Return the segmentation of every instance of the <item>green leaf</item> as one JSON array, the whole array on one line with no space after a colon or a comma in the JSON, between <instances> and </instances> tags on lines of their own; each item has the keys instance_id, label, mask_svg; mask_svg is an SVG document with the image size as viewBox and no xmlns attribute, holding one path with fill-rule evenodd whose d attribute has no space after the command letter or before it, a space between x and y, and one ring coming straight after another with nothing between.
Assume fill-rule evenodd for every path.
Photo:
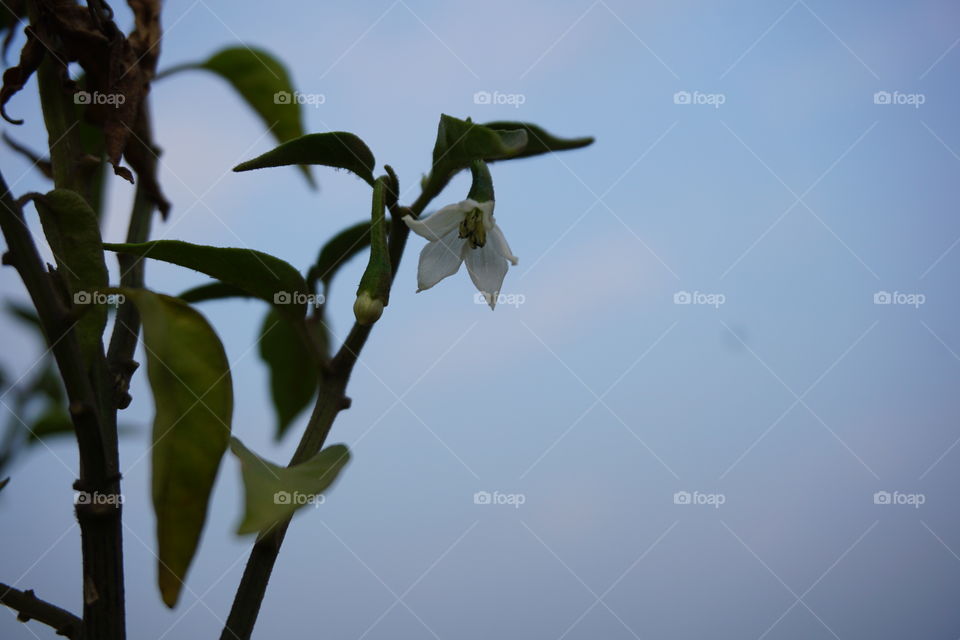
<instances>
[{"instance_id":1,"label":"green leaf","mask_svg":"<svg viewBox=\"0 0 960 640\"><path fill-rule=\"evenodd\" d=\"M66 400L66 394L58 370L52 362L47 360L38 374L29 385L29 395L41 395L52 403L61 406L65 406Z\"/></svg>"},{"instance_id":2,"label":"green leaf","mask_svg":"<svg viewBox=\"0 0 960 640\"><path fill-rule=\"evenodd\" d=\"M304 463L290 467L282 467L265 460L249 450L237 438L231 438L231 451L239 458L245 491L245 513L236 533L240 535L264 531L288 518L296 511L310 502L310 497L320 494L331 486L351 457L346 445L333 445L323 450Z\"/></svg>"},{"instance_id":3,"label":"green leaf","mask_svg":"<svg viewBox=\"0 0 960 640\"><path fill-rule=\"evenodd\" d=\"M326 166L351 171L372 186L374 181L373 173L376 162L373 154L364 142L356 135L346 132L311 133L286 142L277 147L253 159L241 163L233 168L235 172L297 164Z\"/></svg>"},{"instance_id":4,"label":"green leaf","mask_svg":"<svg viewBox=\"0 0 960 640\"><path fill-rule=\"evenodd\" d=\"M141 289L120 289L136 306L141 316L149 379L155 401L155 414L152 433L152 496L157 522L159 586L163 601L171 608L175 605L188 569L198 546L214 481L229 440L233 405L233 396L230 369L222 344L213 329L201 314L180 300Z\"/></svg>"},{"instance_id":5,"label":"green leaf","mask_svg":"<svg viewBox=\"0 0 960 640\"><path fill-rule=\"evenodd\" d=\"M277 417L276 440L281 439L293 421L308 405L317 392L319 379L315 360L306 355L313 347L305 343L306 336L272 308L266 315L260 331L259 354L269 370L271 396ZM320 323L309 322L306 327L315 331L313 338L319 345L323 356L327 356L329 339L325 327Z\"/></svg>"},{"instance_id":6,"label":"green leaf","mask_svg":"<svg viewBox=\"0 0 960 640\"><path fill-rule=\"evenodd\" d=\"M261 49L244 47L232 47L221 50L203 63L183 65L175 70L200 69L215 73L230 83L262 120L279 144L303 136L301 104L292 99L295 93L289 74L285 66L271 54ZM300 169L312 188L315 183L309 168L301 164Z\"/></svg>"},{"instance_id":7,"label":"green leaf","mask_svg":"<svg viewBox=\"0 0 960 640\"><path fill-rule=\"evenodd\" d=\"M527 132L528 142L522 150L512 155L507 159L523 158L551 152L576 149L588 146L594 142L594 137L563 138L557 137L538 126L530 123L511 121L496 121L483 124L485 127L499 131L508 131L523 130Z\"/></svg>"},{"instance_id":8,"label":"green leaf","mask_svg":"<svg viewBox=\"0 0 960 640\"><path fill-rule=\"evenodd\" d=\"M0 56L7 67L6 60L8 49L13 40L14 36L20 31L19 27L21 19L26 17L27 7L25 2L17 2L9 3L5 2L0 4L0 33L5 32L0 50Z\"/></svg>"},{"instance_id":9,"label":"green leaf","mask_svg":"<svg viewBox=\"0 0 960 640\"><path fill-rule=\"evenodd\" d=\"M136 244L103 244L106 249L165 261L199 271L277 306L288 317L298 320L303 318L308 294L305 281L296 269L284 261L268 254L248 249L215 247L172 240L158 240Z\"/></svg>"},{"instance_id":10,"label":"green leaf","mask_svg":"<svg viewBox=\"0 0 960 640\"><path fill-rule=\"evenodd\" d=\"M512 157L521 152L528 142L526 131L522 129L512 130L495 130L468 120L462 120L443 114L440 120L437 137L433 153L433 169L431 170L429 190L439 190L457 172L468 167L475 159L488 161Z\"/></svg>"},{"instance_id":11,"label":"green leaf","mask_svg":"<svg viewBox=\"0 0 960 640\"><path fill-rule=\"evenodd\" d=\"M340 267L354 256L368 247L371 239L369 221L363 221L341 231L324 245L315 264L309 270L307 276L308 287L314 291L317 281L323 281L325 291L329 288L331 280Z\"/></svg>"},{"instance_id":12,"label":"green leaf","mask_svg":"<svg viewBox=\"0 0 960 640\"><path fill-rule=\"evenodd\" d=\"M238 297L252 297L250 293L239 287L226 284L220 281L214 281L212 282L194 287L182 293L177 297L187 302L194 303L222 299Z\"/></svg>"},{"instance_id":13,"label":"green leaf","mask_svg":"<svg viewBox=\"0 0 960 640\"><path fill-rule=\"evenodd\" d=\"M74 425L66 409L61 405L50 403L36 419L29 430L28 442L33 443L48 440L53 437L74 434Z\"/></svg>"},{"instance_id":14,"label":"green leaf","mask_svg":"<svg viewBox=\"0 0 960 640\"><path fill-rule=\"evenodd\" d=\"M98 304L96 296L108 286L108 275L103 253L97 215L78 193L64 189L56 189L34 199L43 229L58 266L68 285L73 302L84 307L76 327L77 336L86 361L91 362L94 355L102 350L102 336L107 318L107 307L103 304Z\"/></svg>"},{"instance_id":15,"label":"green leaf","mask_svg":"<svg viewBox=\"0 0 960 640\"><path fill-rule=\"evenodd\" d=\"M10 316L16 319L25 325L37 330L42 333L42 327L35 310L32 306L27 305L8 299L5 303L5 309Z\"/></svg>"}]
</instances>

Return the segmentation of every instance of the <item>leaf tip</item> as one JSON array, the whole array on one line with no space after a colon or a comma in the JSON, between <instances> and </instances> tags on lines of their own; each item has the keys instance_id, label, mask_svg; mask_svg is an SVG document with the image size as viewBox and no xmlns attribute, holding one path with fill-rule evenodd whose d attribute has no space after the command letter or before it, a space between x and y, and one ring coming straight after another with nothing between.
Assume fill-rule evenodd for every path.
<instances>
[{"instance_id":1,"label":"leaf tip","mask_svg":"<svg viewBox=\"0 0 960 640\"><path fill-rule=\"evenodd\" d=\"M307 182L310 189L314 191L318 190L318 184L309 166L305 165L299 165L299 168L303 174Z\"/></svg>"},{"instance_id":2,"label":"leaf tip","mask_svg":"<svg viewBox=\"0 0 960 640\"><path fill-rule=\"evenodd\" d=\"M173 609L178 602L183 582L174 574L172 570L160 561L159 568L158 584L163 602L168 608Z\"/></svg>"}]
</instances>

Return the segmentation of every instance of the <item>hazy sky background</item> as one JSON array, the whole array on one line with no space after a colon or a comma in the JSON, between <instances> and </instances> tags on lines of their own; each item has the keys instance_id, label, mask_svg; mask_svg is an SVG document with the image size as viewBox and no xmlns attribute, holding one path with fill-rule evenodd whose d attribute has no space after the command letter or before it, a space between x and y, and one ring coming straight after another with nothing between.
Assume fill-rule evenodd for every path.
<instances>
[{"instance_id":1,"label":"hazy sky background","mask_svg":"<svg viewBox=\"0 0 960 640\"><path fill-rule=\"evenodd\" d=\"M412 236L390 303L350 381L354 407L340 416L329 440L351 446L354 459L323 505L298 515L281 553L254 636L262 638L843 638L957 638L960 634L960 505L958 268L960 6L950 0L829 2L814 0L746 2L624 1L439 3L426 1L253 3L175 0L166 3L161 68L204 58L225 45L263 46L287 62L298 90L325 95L324 105L304 109L307 131L352 130L398 172L408 203L428 165L439 115L533 121L560 135L595 135L593 148L493 166L499 222L519 259L502 290L525 297L521 306L477 306L465 272L415 296L418 238ZM261 124L224 81L193 71L157 82L151 95L172 215L155 236L264 250L306 270L326 237L369 214L369 187L349 174L315 171L322 190L313 193L293 168L233 175L229 168L272 147ZM218 637L252 541L234 536L241 505L238 463L229 455L222 466L204 536L177 610L166 610L157 593L146 448L153 403L141 371L123 421L140 429L122 443L129 636L138 639ZM0 579L80 611L79 533L71 511L76 445L64 439L18 459L2 497ZM236 435L268 459L286 461L298 436L273 443L273 414L255 344L265 305L252 301L204 304L201 309L219 331L234 369ZM3 316L3 367L24 371L41 351L35 336ZM7 108L27 124L3 129L39 149L45 140L33 81ZM361 259L337 276L330 304L335 333L347 331ZM205 280L197 273L151 261L146 275L151 288L172 294ZM0 168L16 193L49 188L22 159L4 151ZM105 239L121 241L133 191L113 179ZM4 608L0 628L3 638L54 637L40 624L22 625ZM521 507L474 504L478 490L525 496ZM522 106L474 104L477 91L521 95ZM924 295L922 306L873 303L881 291ZM723 295L723 305L674 304L678 292ZM922 497L922 506L874 504L879 491ZM13 270L1 270L2 296L26 299ZM461 177L434 203L439 206L464 198L469 184ZM674 504L683 490L723 505ZM875 104L879 90L915 104ZM677 104L677 91L714 104Z\"/></svg>"}]
</instances>

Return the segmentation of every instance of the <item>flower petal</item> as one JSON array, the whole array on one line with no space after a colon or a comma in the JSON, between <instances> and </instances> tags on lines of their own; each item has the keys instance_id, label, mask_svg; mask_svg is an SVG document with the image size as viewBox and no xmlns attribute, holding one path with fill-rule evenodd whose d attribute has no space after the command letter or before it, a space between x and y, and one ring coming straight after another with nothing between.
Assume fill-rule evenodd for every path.
<instances>
[{"instance_id":1,"label":"flower petal","mask_svg":"<svg viewBox=\"0 0 960 640\"><path fill-rule=\"evenodd\" d=\"M512 252L501 229L495 224L493 228L488 234L487 241L492 244L494 249L505 258L515 267L518 263L518 258Z\"/></svg>"},{"instance_id":2,"label":"flower petal","mask_svg":"<svg viewBox=\"0 0 960 640\"><path fill-rule=\"evenodd\" d=\"M502 283L508 269L507 260L488 242L484 247L473 249L467 249L465 259L468 272L473 282L480 292L484 294L491 309L495 307Z\"/></svg>"},{"instance_id":3,"label":"flower petal","mask_svg":"<svg viewBox=\"0 0 960 640\"><path fill-rule=\"evenodd\" d=\"M462 259L462 250L466 240L458 237L457 229L455 228L440 239L429 243L423 249L420 255L418 273L418 292L431 288L441 280L458 272Z\"/></svg>"},{"instance_id":4,"label":"flower petal","mask_svg":"<svg viewBox=\"0 0 960 640\"><path fill-rule=\"evenodd\" d=\"M435 241L444 237L452 230L456 229L463 220L466 213L473 208L465 204L470 201L466 201L446 206L427 217L421 220L415 219L411 216L404 216L403 220L412 231L430 241Z\"/></svg>"},{"instance_id":5,"label":"flower petal","mask_svg":"<svg viewBox=\"0 0 960 640\"><path fill-rule=\"evenodd\" d=\"M463 204L469 203L468 211L475 209L480 209L483 215L484 228L488 231L495 226L495 221L493 215L495 201L491 200L483 203L479 203L471 199L467 199Z\"/></svg>"}]
</instances>

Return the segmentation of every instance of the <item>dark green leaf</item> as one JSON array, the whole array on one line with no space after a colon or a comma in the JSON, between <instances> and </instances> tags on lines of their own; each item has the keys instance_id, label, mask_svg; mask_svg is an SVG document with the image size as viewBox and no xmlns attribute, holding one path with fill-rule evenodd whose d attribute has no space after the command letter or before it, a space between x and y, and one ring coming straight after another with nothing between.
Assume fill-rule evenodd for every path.
<instances>
[{"instance_id":1,"label":"dark green leaf","mask_svg":"<svg viewBox=\"0 0 960 640\"><path fill-rule=\"evenodd\" d=\"M187 304L175 298L140 289L120 289L137 307L142 320L149 379L155 402L155 415L152 434L152 493L157 522L159 586L163 600L170 608L175 605L200 538L214 481L229 440L233 405L232 385L229 365L221 342L204 317Z\"/></svg>"},{"instance_id":2,"label":"dark green leaf","mask_svg":"<svg viewBox=\"0 0 960 640\"><path fill-rule=\"evenodd\" d=\"M433 167L430 177L430 190L441 187L457 172L468 167L475 159L488 161L512 157L521 152L528 142L526 131L522 129L512 130L496 130L474 123L469 120L462 120L443 114L441 118L433 154Z\"/></svg>"},{"instance_id":3,"label":"dark green leaf","mask_svg":"<svg viewBox=\"0 0 960 640\"><path fill-rule=\"evenodd\" d=\"M195 287L181 293L178 297L187 302L194 303L228 298L241 297L252 297L250 293L240 287L229 285L219 281L213 282Z\"/></svg>"},{"instance_id":4,"label":"dark green leaf","mask_svg":"<svg viewBox=\"0 0 960 640\"><path fill-rule=\"evenodd\" d=\"M8 49L15 35L21 30L19 28L21 19L26 17L26 4L25 0L14 0L11 2L6 2L0 3L0 33L5 32L0 50L4 66L8 66L6 60Z\"/></svg>"},{"instance_id":5,"label":"dark green leaf","mask_svg":"<svg viewBox=\"0 0 960 640\"><path fill-rule=\"evenodd\" d=\"M521 151L510 156L510 159L527 157L551 152L576 149L588 146L594 142L594 138L590 137L566 138L560 138L553 135L536 125L524 122L506 121L484 123L485 127L499 131L514 131L520 129L527 132L528 141Z\"/></svg>"},{"instance_id":6,"label":"dark green leaf","mask_svg":"<svg viewBox=\"0 0 960 640\"><path fill-rule=\"evenodd\" d=\"M255 158L237 165L233 170L237 172L266 168L298 164L309 165L319 165L348 170L372 185L374 180L373 173L376 164L373 154L364 142L354 134L346 132L330 132L309 134L284 143L274 149Z\"/></svg>"},{"instance_id":7,"label":"dark green leaf","mask_svg":"<svg viewBox=\"0 0 960 640\"><path fill-rule=\"evenodd\" d=\"M32 381L29 388L29 395L34 395L39 394L46 398L52 403L57 405L64 406L66 401L66 394L58 370L51 361L47 360L44 364L38 375Z\"/></svg>"},{"instance_id":8,"label":"dark green leaf","mask_svg":"<svg viewBox=\"0 0 960 640\"><path fill-rule=\"evenodd\" d=\"M264 460L249 450L237 438L231 438L231 450L240 461L245 491L245 514L238 528L238 534L256 533L267 529L291 516L294 512L310 503L312 496L316 496L330 487L350 458L349 449L343 445L334 445L325 449L304 463L291 467L282 467Z\"/></svg>"},{"instance_id":9,"label":"dark green leaf","mask_svg":"<svg viewBox=\"0 0 960 640\"><path fill-rule=\"evenodd\" d=\"M159 240L136 244L103 244L109 250L147 257L172 263L199 271L277 306L287 316L298 320L303 318L308 294L305 281L296 269L284 261L270 255L249 249L212 247L171 240Z\"/></svg>"},{"instance_id":10,"label":"dark green leaf","mask_svg":"<svg viewBox=\"0 0 960 640\"><path fill-rule=\"evenodd\" d=\"M5 310L14 318L28 326L42 332L42 328L35 310L32 306L22 304L8 299L5 304Z\"/></svg>"},{"instance_id":11,"label":"dark green leaf","mask_svg":"<svg viewBox=\"0 0 960 640\"><path fill-rule=\"evenodd\" d=\"M263 121L279 144L303 136L301 104L293 98L295 93L289 74L285 66L271 54L261 49L242 47L230 47L218 52L205 62L180 67L176 69L202 69L215 73L227 81L254 110ZM309 168L301 164L300 169L312 187L315 184Z\"/></svg>"},{"instance_id":12,"label":"dark green leaf","mask_svg":"<svg viewBox=\"0 0 960 640\"><path fill-rule=\"evenodd\" d=\"M50 403L31 426L29 431L28 442L38 442L42 440L46 441L53 437L65 435L74 435L74 425L66 409L61 405Z\"/></svg>"},{"instance_id":13,"label":"dark green leaf","mask_svg":"<svg viewBox=\"0 0 960 640\"><path fill-rule=\"evenodd\" d=\"M6 132L2 132L2 140L11 150L19 155L30 164L31 168L35 168L49 180L53 180L52 167L50 159L41 155L29 147L18 142Z\"/></svg>"},{"instance_id":14,"label":"dark green leaf","mask_svg":"<svg viewBox=\"0 0 960 640\"><path fill-rule=\"evenodd\" d=\"M271 395L277 417L275 437L280 440L293 421L308 405L317 392L319 380L316 363L313 358L307 356L312 346L304 343L307 337L291 323L271 309L267 314L261 328L259 347L260 356L269 369ZM328 339L325 327L319 323L310 322L307 326L314 329L314 340L326 357Z\"/></svg>"},{"instance_id":15,"label":"dark green leaf","mask_svg":"<svg viewBox=\"0 0 960 640\"><path fill-rule=\"evenodd\" d=\"M77 336L84 356L90 362L94 354L102 350L102 334L107 320L107 310L105 305L98 302L100 293L108 286L108 275L103 253L97 215L78 193L64 189L56 189L35 199L44 232L60 270L67 283L74 303L84 307L76 327Z\"/></svg>"},{"instance_id":16,"label":"dark green leaf","mask_svg":"<svg viewBox=\"0 0 960 640\"><path fill-rule=\"evenodd\" d=\"M313 290L317 281L322 281L326 290L338 269L355 255L368 247L370 243L370 221L364 221L345 229L329 240L323 247L314 266L310 268L307 277L308 286Z\"/></svg>"}]
</instances>

